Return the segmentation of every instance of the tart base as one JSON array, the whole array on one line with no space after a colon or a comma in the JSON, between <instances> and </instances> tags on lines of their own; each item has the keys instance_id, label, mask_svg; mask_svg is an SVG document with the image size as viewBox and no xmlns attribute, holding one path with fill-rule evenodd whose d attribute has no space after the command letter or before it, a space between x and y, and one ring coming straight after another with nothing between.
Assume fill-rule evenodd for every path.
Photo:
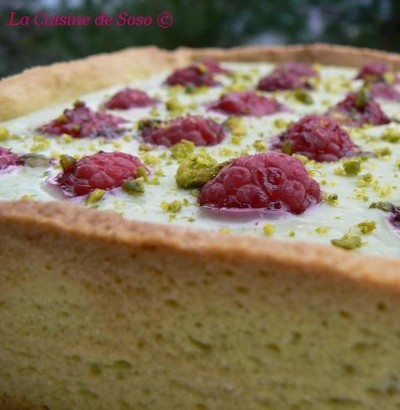
<instances>
[{"instance_id":1,"label":"tart base","mask_svg":"<svg viewBox=\"0 0 400 410\"><path fill-rule=\"evenodd\" d=\"M0 388L3 409L169 409L173 408L216 409L299 409L368 408L393 409L400 404L398 393L400 299L397 261L385 260L387 270L377 277L381 260L299 243L288 248L284 243L247 237L226 237L222 243L221 235L157 225L128 222L115 215L56 203L25 202L2 204L0 212L1 259L0 290Z\"/></svg>"}]
</instances>

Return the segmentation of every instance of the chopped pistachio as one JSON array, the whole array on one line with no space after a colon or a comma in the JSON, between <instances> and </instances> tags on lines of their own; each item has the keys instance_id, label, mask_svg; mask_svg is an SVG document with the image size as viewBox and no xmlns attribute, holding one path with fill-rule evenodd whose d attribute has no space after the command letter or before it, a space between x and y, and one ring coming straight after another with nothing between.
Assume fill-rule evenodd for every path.
<instances>
[{"instance_id":1,"label":"chopped pistachio","mask_svg":"<svg viewBox=\"0 0 400 410\"><path fill-rule=\"evenodd\" d=\"M289 124L290 123L280 118L277 118L274 122L274 126L281 129L286 128Z\"/></svg>"},{"instance_id":2,"label":"chopped pistachio","mask_svg":"<svg viewBox=\"0 0 400 410\"><path fill-rule=\"evenodd\" d=\"M238 92L243 91L247 89L248 89L248 85L246 85L246 83L241 82L237 81L239 82L235 82L230 85L229 85L224 89L227 91Z\"/></svg>"},{"instance_id":3,"label":"chopped pistachio","mask_svg":"<svg viewBox=\"0 0 400 410\"><path fill-rule=\"evenodd\" d=\"M197 63L196 66L199 72L205 74L203 73L207 73L208 69L207 70L207 66L205 66L205 65L201 63Z\"/></svg>"},{"instance_id":4,"label":"chopped pistachio","mask_svg":"<svg viewBox=\"0 0 400 410\"><path fill-rule=\"evenodd\" d=\"M220 233L227 234L229 234L233 231L229 228L225 227L221 227L219 230Z\"/></svg>"},{"instance_id":5,"label":"chopped pistachio","mask_svg":"<svg viewBox=\"0 0 400 410\"><path fill-rule=\"evenodd\" d=\"M180 161L186 159L189 155L193 153L195 149L195 146L193 142L185 140L182 140L182 141L174 145L170 148L172 157L177 160Z\"/></svg>"},{"instance_id":6,"label":"chopped pistachio","mask_svg":"<svg viewBox=\"0 0 400 410\"><path fill-rule=\"evenodd\" d=\"M242 118L233 116L227 119L224 123L225 127L226 126L233 136L242 136L246 135L247 131Z\"/></svg>"},{"instance_id":7,"label":"chopped pistachio","mask_svg":"<svg viewBox=\"0 0 400 410\"><path fill-rule=\"evenodd\" d=\"M154 148L150 145L146 145L148 144L140 143L138 147L139 151L143 152L147 152L152 150Z\"/></svg>"},{"instance_id":8,"label":"chopped pistachio","mask_svg":"<svg viewBox=\"0 0 400 410\"><path fill-rule=\"evenodd\" d=\"M172 97L176 96L183 93L185 89L184 90L184 86L180 85L172 85L174 86L169 86L167 90L169 96Z\"/></svg>"},{"instance_id":9,"label":"chopped pistachio","mask_svg":"<svg viewBox=\"0 0 400 410\"><path fill-rule=\"evenodd\" d=\"M219 151L220 155L225 156L233 156L234 152L234 151L226 147L222 147L224 148L220 148Z\"/></svg>"},{"instance_id":10,"label":"chopped pistachio","mask_svg":"<svg viewBox=\"0 0 400 410\"><path fill-rule=\"evenodd\" d=\"M182 188L195 188L203 186L207 182L214 177L220 168L216 160L206 153L200 153L196 155L192 155L188 158L180 163L175 177L177 185Z\"/></svg>"},{"instance_id":11,"label":"chopped pistachio","mask_svg":"<svg viewBox=\"0 0 400 410\"><path fill-rule=\"evenodd\" d=\"M395 209L395 207L392 203L388 202L380 201L378 202L374 202L370 204L369 208L372 209L377 209L381 210L385 212L393 212Z\"/></svg>"},{"instance_id":12,"label":"chopped pistachio","mask_svg":"<svg viewBox=\"0 0 400 410\"><path fill-rule=\"evenodd\" d=\"M298 159L304 164L306 164L310 162L310 160L307 156L299 154L293 154L292 156Z\"/></svg>"},{"instance_id":13,"label":"chopped pistachio","mask_svg":"<svg viewBox=\"0 0 400 410\"><path fill-rule=\"evenodd\" d=\"M161 208L164 212L169 213L175 214L181 211L182 207L182 205L181 201L177 200L175 200L169 203L166 201L162 201L161 204Z\"/></svg>"},{"instance_id":14,"label":"chopped pistachio","mask_svg":"<svg viewBox=\"0 0 400 410\"><path fill-rule=\"evenodd\" d=\"M369 234L373 232L376 228L376 222L372 220L367 220L357 224L357 228L359 229L362 234Z\"/></svg>"},{"instance_id":15,"label":"chopped pistachio","mask_svg":"<svg viewBox=\"0 0 400 410\"><path fill-rule=\"evenodd\" d=\"M359 187L363 187L367 186L371 184L373 180L373 177L371 173L367 173L360 176L359 177L357 181L357 186Z\"/></svg>"},{"instance_id":16,"label":"chopped pistachio","mask_svg":"<svg viewBox=\"0 0 400 410\"><path fill-rule=\"evenodd\" d=\"M315 232L319 234L319 235L323 235L329 232L332 229L328 226L320 226L316 228L315 227Z\"/></svg>"},{"instance_id":17,"label":"chopped pistachio","mask_svg":"<svg viewBox=\"0 0 400 410\"><path fill-rule=\"evenodd\" d=\"M382 147L384 148L378 148L373 151L375 155L379 158L387 157L391 155L392 153L391 149L387 147Z\"/></svg>"},{"instance_id":18,"label":"chopped pistachio","mask_svg":"<svg viewBox=\"0 0 400 410\"><path fill-rule=\"evenodd\" d=\"M293 96L295 99L297 101L303 104L310 105L314 103L314 100L310 94L310 93L304 90L300 89L299 89L295 91L294 90Z\"/></svg>"},{"instance_id":19,"label":"chopped pistachio","mask_svg":"<svg viewBox=\"0 0 400 410\"><path fill-rule=\"evenodd\" d=\"M338 168L340 167L336 168L333 171L334 174L339 176L343 176L345 175L345 171L344 171L343 167Z\"/></svg>"},{"instance_id":20,"label":"chopped pistachio","mask_svg":"<svg viewBox=\"0 0 400 410\"><path fill-rule=\"evenodd\" d=\"M392 128L387 128L383 134L382 133L381 139L387 142L393 143L397 143L400 142L400 130L399 130Z\"/></svg>"},{"instance_id":21,"label":"chopped pistachio","mask_svg":"<svg viewBox=\"0 0 400 410\"><path fill-rule=\"evenodd\" d=\"M361 171L361 168L360 159L356 158L349 158L351 159L347 159L343 160L343 167L344 171L347 176L354 176L358 175Z\"/></svg>"},{"instance_id":22,"label":"chopped pistachio","mask_svg":"<svg viewBox=\"0 0 400 410\"><path fill-rule=\"evenodd\" d=\"M286 155L291 155L293 151L292 147L292 143L289 141L291 140L285 139L282 145L282 149L283 153L288 154Z\"/></svg>"},{"instance_id":23,"label":"chopped pistachio","mask_svg":"<svg viewBox=\"0 0 400 410\"><path fill-rule=\"evenodd\" d=\"M74 139L71 135L67 134L62 134L61 138L64 143L72 143Z\"/></svg>"},{"instance_id":24,"label":"chopped pistachio","mask_svg":"<svg viewBox=\"0 0 400 410\"><path fill-rule=\"evenodd\" d=\"M367 104L369 99L369 95L368 91L364 88L361 88L358 92L356 97L355 106L359 109L363 109L366 105Z\"/></svg>"},{"instance_id":25,"label":"chopped pistachio","mask_svg":"<svg viewBox=\"0 0 400 410\"><path fill-rule=\"evenodd\" d=\"M240 145L242 141L244 136L235 135L231 138L230 142L235 145Z\"/></svg>"},{"instance_id":26,"label":"chopped pistachio","mask_svg":"<svg viewBox=\"0 0 400 410\"><path fill-rule=\"evenodd\" d=\"M146 180L147 184L152 185L160 185L160 181L158 177L153 177L155 178L149 179Z\"/></svg>"},{"instance_id":27,"label":"chopped pistachio","mask_svg":"<svg viewBox=\"0 0 400 410\"><path fill-rule=\"evenodd\" d=\"M46 140L47 141L43 141L35 143L30 147L31 152L43 151L49 148L50 142Z\"/></svg>"},{"instance_id":28,"label":"chopped pistachio","mask_svg":"<svg viewBox=\"0 0 400 410\"><path fill-rule=\"evenodd\" d=\"M338 206L339 203L338 196L339 195L335 194L323 193L323 201L327 204L333 206Z\"/></svg>"},{"instance_id":29,"label":"chopped pistachio","mask_svg":"<svg viewBox=\"0 0 400 410\"><path fill-rule=\"evenodd\" d=\"M154 175L158 177L162 177L165 176L164 171L160 168L154 171Z\"/></svg>"},{"instance_id":30,"label":"chopped pistachio","mask_svg":"<svg viewBox=\"0 0 400 410\"><path fill-rule=\"evenodd\" d=\"M360 236L354 235L350 233L346 233L348 234L344 234L342 238L336 239L332 239L331 241L332 245L339 247L343 249L350 250L360 248L363 244Z\"/></svg>"},{"instance_id":31,"label":"chopped pistachio","mask_svg":"<svg viewBox=\"0 0 400 410\"><path fill-rule=\"evenodd\" d=\"M153 107L150 111L150 113L149 113L151 117L156 118L154 117L159 117L160 113L159 109L157 107Z\"/></svg>"},{"instance_id":32,"label":"chopped pistachio","mask_svg":"<svg viewBox=\"0 0 400 410\"><path fill-rule=\"evenodd\" d=\"M397 78L396 77L395 73L391 72L387 72L383 74L384 81L390 84L394 84L395 83Z\"/></svg>"},{"instance_id":33,"label":"chopped pistachio","mask_svg":"<svg viewBox=\"0 0 400 410\"><path fill-rule=\"evenodd\" d=\"M1 142L5 141L9 138L10 134L8 129L5 127L0 127L0 140Z\"/></svg>"},{"instance_id":34,"label":"chopped pistachio","mask_svg":"<svg viewBox=\"0 0 400 410\"><path fill-rule=\"evenodd\" d=\"M208 91L209 87L207 86L197 86L190 84L184 87L184 89L186 94L193 95L205 93Z\"/></svg>"},{"instance_id":35,"label":"chopped pistachio","mask_svg":"<svg viewBox=\"0 0 400 410\"><path fill-rule=\"evenodd\" d=\"M123 184L122 187L123 191L124 191L129 194L134 195L141 194L145 191L144 182L144 178L142 177L138 177L140 178L126 180Z\"/></svg>"},{"instance_id":36,"label":"chopped pistachio","mask_svg":"<svg viewBox=\"0 0 400 410\"><path fill-rule=\"evenodd\" d=\"M353 197L361 201L365 202L369 201L369 197L365 188L356 188L355 190L354 188L354 193Z\"/></svg>"},{"instance_id":37,"label":"chopped pistachio","mask_svg":"<svg viewBox=\"0 0 400 410\"><path fill-rule=\"evenodd\" d=\"M30 153L31 154L26 154L22 156L22 160L23 159L25 164L30 167L44 167L48 166L49 162L49 158L45 156L40 154Z\"/></svg>"},{"instance_id":38,"label":"chopped pistachio","mask_svg":"<svg viewBox=\"0 0 400 410\"><path fill-rule=\"evenodd\" d=\"M144 181L146 181L148 177L148 172L146 168L142 166L139 166L136 171L136 177L139 178L143 178Z\"/></svg>"},{"instance_id":39,"label":"chopped pistachio","mask_svg":"<svg viewBox=\"0 0 400 410\"><path fill-rule=\"evenodd\" d=\"M291 237L295 237L296 233L294 230L292 230L288 232L288 236Z\"/></svg>"},{"instance_id":40,"label":"chopped pistachio","mask_svg":"<svg viewBox=\"0 0 400 410\"><path fill-rule=\"evenodd\" d=\"M119 141L112 141L112 146L113 146L115 150L120 150L122 147L122 143Z\"/></svg>"},{"instance_id":41,"label":"chopped pistachio","mask_svg":"<svg viewBox=\"0 0 400 410\"><path fill-rule=\"evenodd\" d=\"M264 235L269 236L273 235L275 231L275 225L270 223L265 223L263 227L263 231Z\"/></svg>"},{"instance_id":42,"label":"chopped pistachio","mask_svg":"<svg viewBox=\"0 0 400 410\"><path fill-rule=\"evenodd\" d=\"M60 165L64 172L68 170L73 167L76 162L76 160L74 157L64 154L63 153L60 157Z\"/></svg>"},{"instance_id":43,"label":"chopped pistachio","mask_svg":"<svg viewBox=\"0 0 400 410\"><path fill-rule=\"evenodd\" d=\"M33 200L38 196L35 194L28 194L21 196L21 198L19 199L26 200Z\"/></svg>"},{"instance_id":44,"label":"chopped pistachio","mask_svg":"<svg viewBox=\"0 0 400 410\"><path fill-rule=\"evenodd\" d=\"M85 204L86 205L90 206L95 204L99 202L103 197L106 191L102 189L95 189L86 197Z\"/></svg>"},{"instance_id":45,"label":"chopped pistachio","mask_svg":"<svg viewBox=\"0 0 400 410\"><path fill-rule=\"evenodd\" d=\"M320 170L316 169L308 169L307 171L310 176L313 177L319 175L324 175Z\"/></svg>"},{"instance_id":46,"label":"chopped pistachio","mask_svg":"<svg viewBox=\"0 0 400 410\"><path fill-rule=\"evenodd\" d=\"M146 165L152 165L152 166L156 165L160 162L160 158L153 155L147 154L145 154L141 157L143 161Z\"/></svg>"},{"instance_id":47,"label":"chopped pistachio","mask_svg":"<svg viewBox=\"0 0 400 410\"><path fill-rule=\"evenodd\" d=\"M63 114L63 113L59 115L57 119L57 121L66 123L68 120L68 119L65 114ZM79 103L79 101L76 101L76 103Z\"/></svg>"},{"instance_id":48,"label":"chopped pistachio","mask_svg":"<svg viewBox=\"0 0 400 410\"><path fill-rule=\"evenodd\" d=\"M376 180L373 184L373 190L377 193L378 197L383 198L387 197L391 194L393 189L391 185L389 184L381 184L377 181Z\"/></svg>"},{"instance_id":49,"label":"chopped pistachio","mask_svg":"<svg viewBox=\"0 0 400 410\"><path fill-rule=\"evenodd\" d=\"M266 142L262 140L256 140L255 142L254 140L253 146L257 152L263 152L267 151L267 147L268 149Z\"/></svg>"},{"instance_id":50,"label":"chopped pistachio","mask_svg":"<svg viewBox=\"0 0 400 410\"><path fill-rule=\"evenodd\" d=\"M166 101L166 106L167 110L175 114L180 114L184 111L184 107L176 97L173 97Z\"/></svg>"}]
</instances>

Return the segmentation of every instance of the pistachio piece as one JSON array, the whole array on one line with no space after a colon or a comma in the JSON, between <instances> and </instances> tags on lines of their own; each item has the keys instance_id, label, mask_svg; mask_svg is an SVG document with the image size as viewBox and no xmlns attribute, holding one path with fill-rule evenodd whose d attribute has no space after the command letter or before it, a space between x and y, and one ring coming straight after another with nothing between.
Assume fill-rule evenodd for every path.
<instances>
[{"instance_id":1,"label":"pistachio piece","mask_svg":"<svg viewBox=\"0 0 400 410\"><path fill-rule=\"evenodd\" d=\"M193 153L195 149L195 144L191 141L186 140L182 140L182 141L174 145L170 148L172 157L178 161L186 159L189 155Z\"/></svg>"},{"instance_id":2,"label":"pistachio piece","mask_svg":"<svg viewBox=\"0 0 400 410\"><path fill-rule=\"evenodd\" d=\"M351 159L347 159L343 160L343 167L344 171L347 176L355 176L359 174L361 170L361 166L360 161L358 158L349 158Z\"/></svg>"},{"instance_id":3,"label":"pistachio piece","mask_svg":"<svg viewBox=\"0 0 400 410\"><path fill-rule=\"evenodd\" d=\"M201 153L197 155L192 155L188 158L180 163L175 177L177 185L181 188L197 188L203 186L207 182L214 177L220 168L216 160L206 153Z\"/></svg>"},{"instance_id":4,"label":"pistachio piece","mask_svg":"<svg viewBox=\"0 0 400 410\"><path fill-rule=\"evenodd\" d=\"M372 220L367 220L357 224L357 228L359 229L362 234L369 234L373 232L376 228L376 222Z\"/></svg>"},{"instance_id":5,"label":"pistachio piece","mask_svg":"<svg viewBox=\"0 0 400 410\"><path fill-rule=\"evenodd\" d=\"M369 208L372 209L377 209L381 210L385 212L393 212L395 211L395 207L392 203L388 202L380 201L378 202L374 202L370 204Z\"/></svg>"},{"instance_id":6,"label":"pistachio piece","mask_svg":"<svg viewBox=\"0 0 400 410\"><path fill-rule=\"evenodd\" d=\"M103 197L106 191L102 189L98 189L98 188L94 190L86 197L85 201L85 205L90 206L94 205L100 201Z\"/></svg>"},{"instance_id":7,"label":"pistachio piece","mask_svg":"<svg viewBox=\"0 0 400 410\"><path fill-rule=\"evenodd\" d=\"M40 154L30 153L28 154L22 155L22 158L25 164L30 167L34 168L39 167L45 167L49 165L50 159L45 156Z\"/></svg>"},{"instance_id":8,"label":"pistachio piece","mask_svg":"<svg viewBox=\"0 0 400 410\"><path fill-rule=\"evenodd\" d=\"M72 168L75 164L76 163L76 159L74 157L64 154L63 153L60 157L60 163L61 167L63 170L65 172Z\"/></svg>"},{"instance_id":9,"label":"pistachio piece","mask_svg":"<svg viewBox=\"0 0 400 410\"><path fill-rule=\"evenodd\" d=\"M144 185L144 179L145 178L141 177L139 178L126 180L123 184L122 187L123 191L131 195L135 195L144 193L145 190Z\"/></svg>"},{"instance_id":10,"label":"pistachio piece","mask_svg":"<svg viewBox=\"0 0 400 410\"><path fill-rule=\"evenodd\" d=\"M363 244L360 236L355 235L348 233L344 234L342 238L336 239L332 239L331 241L332 245L339 247L343 249L350 250L360 248Z\"/></svg>"}]
</instances>

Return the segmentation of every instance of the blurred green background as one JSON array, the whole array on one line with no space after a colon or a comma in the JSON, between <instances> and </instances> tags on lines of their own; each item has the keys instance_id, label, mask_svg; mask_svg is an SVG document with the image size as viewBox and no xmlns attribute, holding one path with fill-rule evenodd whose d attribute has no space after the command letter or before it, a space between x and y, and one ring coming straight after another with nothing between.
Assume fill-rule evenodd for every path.
<instances>
[{"instance_id":1,"label":"blurred green background","mask_svg":"<svg viewBox=\"0 0 400 410\"><path fill-rule=\"evenodd\" d=\"M250 44L288 44L322 42L368 47L386 50L400 51L399 33L400 29L400 0L240 0L113 0L105 2L98 0L1 0L0 5L0 77L10 75L30 66L71 59L101 52L106 52L126 47L152 44L171 49L181 46L199 47L212 46L225 47ZM154 20L161 11L168 11L173 15L174 23L169 29L161 29L154 23L149 27L118 27L114 24L109 27L98 27L93 24L85 27L38 27L33 25L12 27L8 25L11 10L18 15L31 15L43 9L49 15L86 15L94 18L102 10L115 17L124 10L131 15L153 16Z\"/></svg>"}]
</instances>

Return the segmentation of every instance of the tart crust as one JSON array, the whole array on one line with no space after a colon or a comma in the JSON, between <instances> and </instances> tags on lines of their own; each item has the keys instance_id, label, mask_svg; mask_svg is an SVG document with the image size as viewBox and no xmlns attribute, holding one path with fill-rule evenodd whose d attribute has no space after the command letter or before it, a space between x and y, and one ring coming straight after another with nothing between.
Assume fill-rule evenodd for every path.
<instances>
[{"instance_id":1,"label":"tart crust","mask_svg":"<svg viewBox=\"0 0 400 410\"><path fill-rule=\"evenodd\" d=\"M359 255L330 247L249 237L238 237L162 225L127 221L112 213L89 210L67 204L18 201L0 204L0 407L6 409L164 409L177 408L218 409L331 409L338 407L391 409L400 406L399 387L400 260ZM395 68L400 68L400 56L383 52L325 45L309 45L274 48L249 47L226 50L213 49L165 51L150 47L135 49L32 69L0 82L0 119L5 120L108 86L146 76L159 70L180 66L205 57L228 61L281 61L292 60L333 65L358 66L369 60L383 60Z\"/></svg>"}]
</instances>

